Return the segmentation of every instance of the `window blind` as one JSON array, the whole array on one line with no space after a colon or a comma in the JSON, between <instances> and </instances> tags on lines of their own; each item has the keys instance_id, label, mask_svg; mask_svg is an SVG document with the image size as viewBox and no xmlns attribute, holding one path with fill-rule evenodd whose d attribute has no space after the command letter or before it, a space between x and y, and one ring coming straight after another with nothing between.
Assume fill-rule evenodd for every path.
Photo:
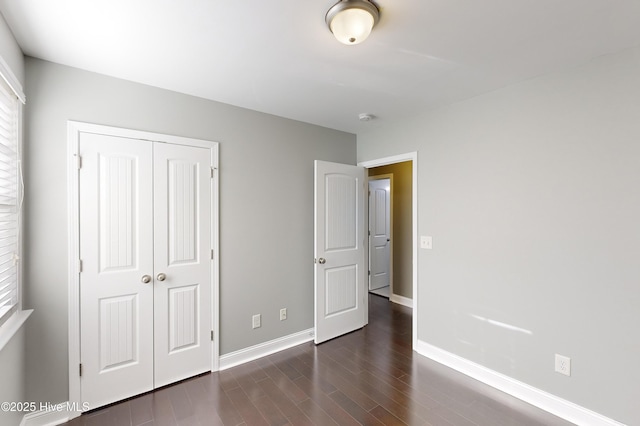
<instances>
[{"instance_id":1,"label":"window blind","mask_svg":"<svg viewBox=\"0 0 640 426\"><path fill-rule=\"evenodd\" d=\"M4 80L0 77L0 325L17 309L19 297L18 276L18 260L19 246L18 240L20 223L19 212L19 158L18 149L19 101L12 90Z\"/></svg>"}]
</instances>

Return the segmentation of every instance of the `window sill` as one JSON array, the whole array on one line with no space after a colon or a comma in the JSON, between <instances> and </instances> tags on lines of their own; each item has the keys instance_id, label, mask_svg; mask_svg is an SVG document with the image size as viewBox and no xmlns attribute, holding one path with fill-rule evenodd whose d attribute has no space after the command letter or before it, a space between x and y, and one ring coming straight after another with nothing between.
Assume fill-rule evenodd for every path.
<instances>
[{"instance_id":1,"label":"window sill","mask_svg":"<svg viewBox=\"0 0 640 426\"><path fill-rule=\"evenodd\" d=\"M22 310L12 315L0 328L0 352L4 347L19 330L34 310Z\"/></svg>"}]
</instances>

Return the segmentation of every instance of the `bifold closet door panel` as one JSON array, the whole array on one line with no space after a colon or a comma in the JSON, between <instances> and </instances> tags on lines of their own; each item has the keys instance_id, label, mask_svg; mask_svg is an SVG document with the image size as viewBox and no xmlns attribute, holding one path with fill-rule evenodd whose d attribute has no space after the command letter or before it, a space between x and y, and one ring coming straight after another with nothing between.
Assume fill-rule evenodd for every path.
<instances>
[{"instance_id":1,"label":"bifold closet door panel","mask_svg":"<svg viewBox=\"0 0 640 426\"><path fill-rule=\"evenodd\" d=\"M155 297L155 336L154 340L155 356L155 387L162 386L210 370L211 366L211 177L210 149L162 143L154 143L154 202L155 250L154 255L155 275L154 291Z\"/></svg>"},{"instance_id":2,"label":"bifold closet door panel","mask_svg":"<svg viewBox=\"0 0 640 426\"><path fill-rule=\"evenodd\" d=\"M82 401L89 401L92 407L97 407L153 389L153 314L154 307L153 272L153 219L152 144L146 141L89 133L81 133L79 148L82 163L79 173L80 256L82 264L80 276L81 356L82 369L81 384Z\"/></svg>"}]
</instances>

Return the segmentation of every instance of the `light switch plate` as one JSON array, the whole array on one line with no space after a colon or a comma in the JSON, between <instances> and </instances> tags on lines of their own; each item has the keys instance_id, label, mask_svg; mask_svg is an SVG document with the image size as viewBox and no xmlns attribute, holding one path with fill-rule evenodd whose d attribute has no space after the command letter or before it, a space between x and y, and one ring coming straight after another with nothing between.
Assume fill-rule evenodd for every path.
<instances>
[{"instance_id":1,"label":"light switch plate","mask_svg":"<svg viewBox=\"0 0 640 426\"><path fill-rule=\"evenodd\" d=\"M430 236L421 236L420 239L420 247L423 249L432 249L432 237Z\"/></svg>"}]
</instances>

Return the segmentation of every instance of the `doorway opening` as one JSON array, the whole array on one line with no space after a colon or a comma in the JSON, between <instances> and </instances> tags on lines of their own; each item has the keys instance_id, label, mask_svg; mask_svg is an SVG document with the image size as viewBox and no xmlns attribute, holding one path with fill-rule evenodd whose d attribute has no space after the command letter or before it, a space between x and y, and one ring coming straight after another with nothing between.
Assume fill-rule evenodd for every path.
<instances>
[{"instance_id":1,"label":"doorway opening","mask_svg":"<svg viewBox=\"0 0 640 426\"><path fill-rule=\"evenodd\" d=\"M410 289L402 301L406 302L416 300L417 294L417 253L415 249L417 240L417 152L360 163L356 166L346 164L315 160L314 168L314 342L318 344L362 327L368 323L368 275L369 267L368 250L366 194L368 187L368 169L408 162L410 166L407 179L410 183L406 198L410 201L407 218L399 223L406 225L411 229L405 240L410 242L405 258L410 260ZM412 345L417 343L417 303L410 302L413 312ZM390 295L398 303L393 291Z\"/></svg>"},{"instance_id":2,"label":"doorway opening","mask_svg":"<svg viewBox=\"0 0 640 426\"><path fill-rule=\"evenodd\" d=\"M369 189L369 267L371 272L369 276L369 291L387 298L392 302L401 304L409 307L413 307L412 268L412 177L413 161L405 161L368 169Z\"/></svg>"},{"instance_id":3,"label":"doorway opening","mask_svg":"<svg viewBox=\"0 0 640 426\"><path fill-rule=\"evenodd\" d=\"M375 175L371 173L377 169L369 169L368 182L368 257L369 261L368 278L368 292L389 299L393 291L393 244L395 240L392 227L394 210L392 204L394 200L392 196L393 190L393 173L389 174Z\"/></svg>"},{"instance_id":4,"label":"doorway opening","mask_svg":"<svg viewBox=\"0 0 640 426\"><path fill-rule=\"evenodd\" d=\"M369 279L369 292L379 295L382 289L375 289L381 284L379 278L384 277L387 255L384 248L384 244L388 238L388 272L389 284L387 288L389 301L413 308L413 347L417 340L418 293L417 284L417 152L404 154L358 163L365 168L369 182L389 182L389 220L388 231L389 237L384 237L380 231L386 227L378 214L371 218L371 208L377 209L377 213L383 213L382 203L386 186L382 183L378 183L374 190L370 186L369 203L369 254L368 258L370 274Z\"/></svg>"}]
</instances>

